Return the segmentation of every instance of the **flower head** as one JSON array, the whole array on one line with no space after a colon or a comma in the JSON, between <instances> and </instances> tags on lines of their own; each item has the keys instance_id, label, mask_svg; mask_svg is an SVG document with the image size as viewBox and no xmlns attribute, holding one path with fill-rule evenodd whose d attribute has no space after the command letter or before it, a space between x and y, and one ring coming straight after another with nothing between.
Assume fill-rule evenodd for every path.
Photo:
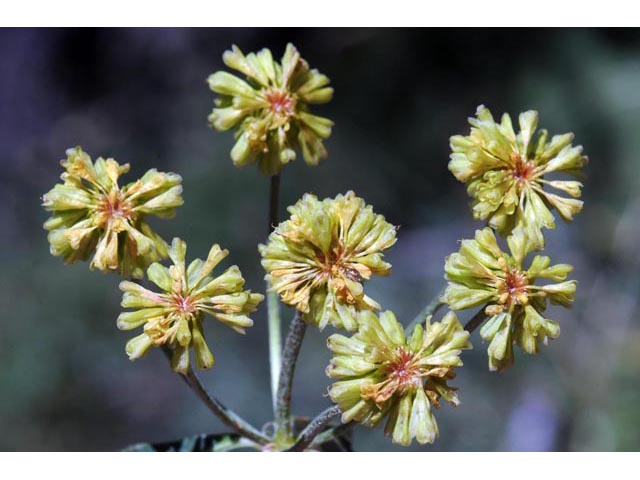
<instances>
[{"instance_id":1,"label":"flower head","mask_svg":"<svg viewBox=\"0 0 640 480\"><path fill-rule=\"evenodd\" d=\"M474 240L463 240L459 252L451 254L446 260L445 268L448 285L442 299L454 310L483 306L488 319L480 331L482 338L490 342L488 349L490 370L503 370L513 365L513 343L517 343L526 353L536 354L541 344L547 345L549 338L555 338L561 333L558 323L543 316L548 302L568 307L572 305L577 284L575 280L566 281L567 276L574 268L567 264L550 265L550 257L536 255L527 270L523 266L523 260L529 252L528 244L521 232L517 231L507 239L511 255L501 250L491 229L477 230ZM554 282L544 285L534 285L538 278Z\"/></svg>"},{"instance_id":2,"label":"flower head","mask_svg":"<svg viewBox=\"0 0 640 480\"><path fill-rule=\"evenodd\" d=\"M60 162L66 171L60 176L63 181L43 196L43 207L53 213L43 226L49 233L48 238L53 256L62 256L67 263L74 263L79 260L86 260L93 255L90 267L106 272L119 270L123 276L143 277L144 269L151 263L167 256L167 244L161 237L154 233L146 222L146 217L151 215L163 218L170 218L175 215L175 208L183 204L181 177L174 173L164 173L151 169L140 179L123 187L118 186L119 176L129 171L129 164L121 165L112 159L98 158L93 164L90 158L80 147L67 149L67 159Z\"/></svg>"},{"instance_id":3,"label":"flower head","mask_svg":"<svg viewBox=\"0 0 640 480\"><path fill-rule=\"evenodd\" d=\"M391 265L382 260L382 252L396 242L396 229L376 213L351 191L334 199L318 200L316 196L307 194L293 206L288 209L291 214L290 219L280 224L269 237L268 243L259 247L262 257L262 265L266 271L271 288L280 294L283 302L303 313L306 320L317 325L322 329L328 324L353 331L357 326L352 310L379 309L380 305L364 294L363 283L374 274L385 275L391 273Z\"/></svg>"},{"instance_id":4,"label":"flower head","mask_svg":"<svg viewBox=\"0 0 640 480\"><path fill-rule=\"evenodd\" d=\"M214 358L205 341L202 325L205 313L243 334L246 327L252 326L253 322L247 315L255 310L263 296L243 289L244 280L237 266L231 266L219 276L211 276L212 271L229 253L214 244L206 260L195 259L186 267L186 243L178 238L174 238L169 253L173 265L168 268L154 262L147 270L148 279L161 289L160 294L129 281L121 281L120 288L124 293L121 306L135 310L121 313L116 321L120 330L130 330L144 325L144 332L127 343L126 351L132 361L139 358L152 346L169 346L173 352L171 364L175 371L185 374L189 367L189 348L193 347L198 368L211 368L214 363Z\"/></svg>"},{"instance_id":5,"label":"flower head","mask_svg":"<svg viewBox=\"0 0 640 480\"><path fill-rule=\"evenodd\" d=\"M359 312L360 329L351 339L335 333L328 340L328 346L335 355L327 369L327 376L338 379L331 387L329 395L342 411L342 422L356 421L367 426L376 426L387 416L385 433L392 436L393 442L408 446L414 437L420 443L432 443L438 435L438 428L431 407L439 407L441 397L454 406L460 404L455 389L447 385L447 381L455 377L454 367L463 366L459 356L461 350L470 348L469 333L463 330L454 313L449 312L441 322L432 324L428 316L424 330L421 324L415 327L410 338L405 338L403 329L392 312L386 310L377 317L372 311Z\"/></svg>"},{"instance_id":6,"label":"flower head","mask_svg":"<svg viewBox=\"0 0 640 480\"><path fill-rule=\"evenodd\" d=\"M544 247L543 228L555 229L555 220L551 210L555 209L565 221L571 221L574 215L581 211L583 203L580 199L582 184L574 180L550 180L544 177L550 174L561 173L579 177L588 160L582 153L582 146L572 147L573 133L555 135L549 141L547 131L542 129L534 139L539 114L535 111L528 111L520 114L519 119L520 132L516 135L509 114L504 114L500 123L496 123L487 107L479 106L477 112L477 118L470 118L469 122L472 126L469 136L455 135L450 140L452 152L449 168L457 179L468 184L467 190L472 199L473 218L486 221L502 235L509 235L515 227L524 229L535 250ZM546 187L568 194L570 198L550 192Z\"/></svg>"},{"instance_id":7,"label":"flower head","mask_svg":"<svg viewBox=\"0 0 640 480\"><path fill-rule=\"evenodd\" d=\"M231 152L231 157L236 167L257 162L261 172L268 175L277 174L284 165L296 158L296 150L301 150L305 161L309 165L316 165L328 155L322 141L330 136L333 124L330 120L309 113L309 105L328 103L333 95L333 88L328 87L330 79L309 66L292 44L288 44L280 62L275 61L270 50L266 49L245 56L236 45L223 54L223 61L229 67L246 75L246 81L225 71L216 72L208 78L210 89L219 95L209 120L215 129L221 131L237 128L236 142Z\"/></svg>"}]
</instances>

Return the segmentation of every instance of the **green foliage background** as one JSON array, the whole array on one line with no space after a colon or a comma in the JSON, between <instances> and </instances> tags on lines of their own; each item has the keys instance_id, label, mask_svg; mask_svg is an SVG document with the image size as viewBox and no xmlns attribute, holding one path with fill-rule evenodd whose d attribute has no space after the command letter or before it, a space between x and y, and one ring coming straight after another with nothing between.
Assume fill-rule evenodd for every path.
<instances>
[{"instance_id":1,"label":"green foliage background","mask_svg":"<svg viewBox=\"0 0 640 480\"><path fill-rule=\"evenodd\" d=\"M555 262L572 263L580 283L574 311L551 310L563 333L536 357L517 355L515 368L501 375L488 372L485 348L477 335L456 381L463 404L455 410L445 405L437 414L441 435L436 444L414 450L638 450L640 446L640 335L639 314L640 175L640 34L639 30L527 29L466 30L314 29L190 29L55 30L1 29L0 34L0 172L0 450L115 450L140 441L163 442L224 429L170 371L160 351L132 364L123 352L128 334L114 327L119 308L118 278L88 271L86 263L68 267L49 255L40 196L53 186L61 172L58 162L67 147L80 144L93 156L110 156L132 164L131 179L154 167L183 174L185 203L174 220L153 222L166 239L178 235L188 241L191 256L205 256L213 241L232 251L225 265L239 264L252 290L264 289L256 244L266 239L268 181L253 168L234 169L228 156L233 135L213 132L205 122L215 97L204 84L208 74L223 67L221 53L234 42L246 52L267 46L278 56L291 40L313 66L329 76L335 89L334 102L315 110L337 122L327 146L331 157L312 170L300 160L284 168L282 206L294 203L307 190L324 198L352 189L400 228L397 242L387 257L395 273L369 282L369 294L407 323L442 286L444 257L482 225L471 220L465 189L447 170L449 135L468 132L466 120L482 102L496 114L538 109L543 127L555 134L573 130L589 158L583 210L574 223L547 234L547 251ZM270 412L265 305L256 316L256 326L243 338L212 321L206 330L218 365L202 376L207 386L256 425L269 421ZM300 415L313 415L329 404L324 370L330 356L323 343L330 332L309 330L296 374L293 408ZM381 432L357 428L354 443L357 450L395 449Z\"/></svg>"}]
</instances>

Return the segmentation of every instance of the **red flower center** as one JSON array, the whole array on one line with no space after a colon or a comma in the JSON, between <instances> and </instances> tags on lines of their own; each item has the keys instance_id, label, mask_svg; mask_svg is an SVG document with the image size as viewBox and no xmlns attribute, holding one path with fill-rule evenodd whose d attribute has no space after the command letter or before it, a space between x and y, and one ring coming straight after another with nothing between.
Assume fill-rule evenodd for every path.
<instances>
[{"instance_id":1,"label":"red flower center","mask_svg":"<svg viewBox=\"0 0 640 480\"><path fill-rule=\"evenodd\" d=\"M190 297L186 295L174 294L172 297L176 309L178 313L185 315L193 315L197 310L197 309L193 301Z\"/></svg>"},{"instance_id":2,"label":"red flower center","mask_svg":"<svg viewBox=\"0 0 640 480\"><path fill-rule=\"evenodd\" d=\"M132 207L119 190L114 190L103 196L98 205L97 210L100 216L101 223L106 223L111 220L121 218L127 220L131 219L133 215Z\"/></svg>"},{"instance_id":3,"label":"red flower center","mask_svg":"<svg viewBox=\"0 0 640 480\"><path fill-rule=\"evenodd\" d=\"M285 116L288 117L293 116L295 101L287 92L282 90L273 89L265 92L265 98L270 106L270 110L277 115Z\"/></svg>"},{"instance_id":4,"label":"red flower center","mask_svg":"<svg viewBox=\"0 0 640 480\"><path fill-rule=\"evenodd\" d=\"M523 272L515 268L511 268L506 273L501 293L506 293L506 302L510 304L521 304L526 295L527 289L529 283L527 277Z\"/></svg>"},{"instance_id":5,"label":"red flower center","mask_svg":"<svg viewBox=\"0 0 640 480\"><path fill-rule=\"evenodd\" d=\"M519 154L514 152L511 156L511 158L514 163L512 174L513 178L517 180L520 186L525 183L533 179L535 167L535 162L531 161L525 161Z\"/></svg>"},{"instance_id":6,"label":"red flower center","mask_svg":"<svg viewBox=\"0 0 640 480\"><path fill-rule=\"evenodd\" d=\"M416 356L412 352L402 347L398 347L396 354L396 358L388 365L386 370L390 380L394 382L397 390L410 386L415 386L420 378L420 368L412 364Z\"/></svg>"}]
</instances>

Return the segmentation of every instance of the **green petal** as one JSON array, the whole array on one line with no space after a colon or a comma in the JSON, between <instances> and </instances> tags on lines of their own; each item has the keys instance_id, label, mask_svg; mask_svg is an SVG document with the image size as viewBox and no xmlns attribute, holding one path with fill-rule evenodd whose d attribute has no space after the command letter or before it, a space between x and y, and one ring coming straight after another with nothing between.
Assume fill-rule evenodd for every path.
<instances>
[{"instance_id":1,"label":"green petal","mask_svg":"<svg viewBox=\"0 0 640 480\"><path fill-rule=\"evenodd\" d=\"M152 263L147 270L147 276L151 282L152 282L164 291L167 292L172 292L172 279L170 274L169 269L163 266L159 263Z\"/></svg>"},{"instance_id":2,"label":"green petal","mask_svg":"<svg viewBox=\"0 0 640 480\"><path fill-rule=\"evenodd\" d=\"M178 344L173 349L170 362L172 370L176 372L181 374L186 375L189 369L189 348L182 346Z\"/></svg>"},{"instance_id":3,"label":"green petal","mask_svg":"<svg viewBox=\"0 0 640 480\"><path fill-rule=\"evenodd\" d=\"M142 309L130 312L124 312L119 315L117 321L117 327L121 330L130 330L138 327L153 318L163 317L165 310L163 307L157 307L155 308L142 308Z\"/></svg>"},{"instance_id":4,"label":"green petal","mask_svg":"<svg viewBox=\"0 0 640 480\"><path fill-rule=\"evenodd\" d=\"M139 358L144 355L152 344L152 339L146 334L144 333L140 335L133 338L127 342L125 349L128 356L131 361L135 360Z\"/></svg>"},{"instance_id":5,"label":"green petal","mask_svg":"<svg viewBox=\"0 0 640 480\"><path fill-rule=\"evenodd\" d=\"M397 415L394 422L392 437L392 442L398 444L405 446L410 446L412 439L410 432L410 416L412 405L412 399L413 395L409 394L406 394L399 399L397 407Z\"/></svg>"},{"instance_id":6,"label":"green petal","mask_svg":"<svg viewBox=\"0 0 640 480\"><path fill-rule=\"evenodd\" d=\"M201 321L197 321L192 332L192 340L195 353L196 361L198 368L203 369L207 369L214 366L214 357L207 344L202 331Z\"/></svg>"},{"instance_id":7,"label":"green petal","mask_svg":"<svg viewBox=\"0 0 640 480\"><path fill-rule=\"evenodd\" d=\"M418 388L413 403L410 416L409 433L412 438L415 437L420 444L433 443L438 435L438 429L436 421L432 414L429 402L423 388Z\"/></svg>"},{"instance_id":8,"label":"green petal","mask_svg":"<svg viewBox=\"0 0 640 480\"><path fill-rule=\"evenodd\" d=\"M227 72L219 71L209 76L208 83L211 90L222 95L237 95L250 97L256 95L256 91L245 81Z\"/></svg>"}]
</instances>

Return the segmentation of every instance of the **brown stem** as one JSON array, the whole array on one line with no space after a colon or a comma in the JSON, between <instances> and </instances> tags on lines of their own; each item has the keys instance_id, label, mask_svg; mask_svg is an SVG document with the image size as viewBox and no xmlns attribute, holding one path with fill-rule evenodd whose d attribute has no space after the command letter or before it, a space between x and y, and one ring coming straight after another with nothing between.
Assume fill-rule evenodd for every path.
<instances>
[{"instance_id":1,"label":"brown stem","mask_svg":"<svg viewBox=\"0 0 640 480\"><path fill-rule=\"evenodd\" d=\"M285 451L304 451L323 430L330 421L342 413L337 405L333 405L322 412L313 419L305 428L298 437L295 443L288 449Z\"/></svg>"},{"instance_id":2,"label":"brown stem","mask_svg":"<svg viewBox=\"0 0 640 480\"><path fill-rule=\"evenodd\" d=\"M482 324L487 317L485 313L484 308L481 308L465 325L463 329L471 333Z\"/></svg>"},{"instance_id":3,"label":"brown stem","mask_svg":"<svg viewBox=\"0 0 640 480\"><path fill-rule=\"evenodd\" d=\"M276 420L278 431L278 435L288 439L291 435L291 415L290 410L292 386L296 363L307 325L298 311L291 322L285 342L282 358L282 364L280 372L277 394L276 411Z\"/></svg>"}]
</instances>

